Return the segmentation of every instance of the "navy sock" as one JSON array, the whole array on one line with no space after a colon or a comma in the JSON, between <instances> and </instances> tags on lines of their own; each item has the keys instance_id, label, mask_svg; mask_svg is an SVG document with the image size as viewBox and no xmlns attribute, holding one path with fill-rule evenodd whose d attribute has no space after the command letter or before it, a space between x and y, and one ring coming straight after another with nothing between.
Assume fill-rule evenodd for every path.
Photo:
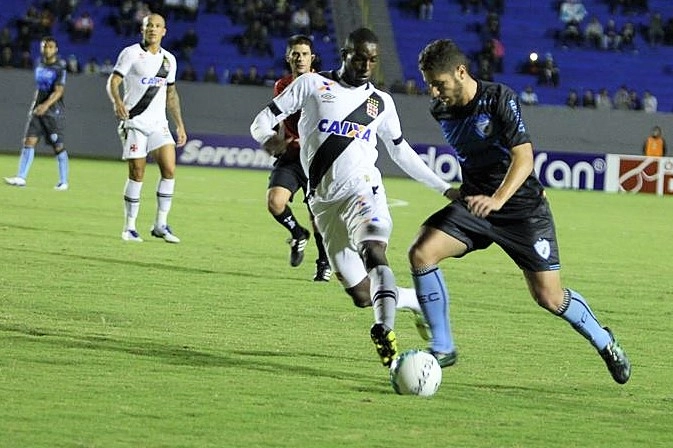
<instances>
[{"instance_id":1,"label":"navy sock","mask_svg":"<svg viewBox=\"0 0 673 448\"><path fill-rule=\"evenodd\" d=\"M418 300L431 330L432 336L431 349L436 352L443 353L448 353L454 351L454 343L451 331L449 311L449 295L441 270L436 266L429 266L424 269L412 272L412 277Z\"/></svg>"},{"instance_id":2,"label":"navy sock","mask_svg":"<svg viewBox=\"0 0 673 448\"><path fill-rule=\"evenodd\" d=\"M277 215L273 215L275 220L278 222L289 231L294 239L299 239L304 237L306 230L298 224L296 219L293 214L292 210L286 206L285 210L281 214Z\"/></svg>"}]
</instances>

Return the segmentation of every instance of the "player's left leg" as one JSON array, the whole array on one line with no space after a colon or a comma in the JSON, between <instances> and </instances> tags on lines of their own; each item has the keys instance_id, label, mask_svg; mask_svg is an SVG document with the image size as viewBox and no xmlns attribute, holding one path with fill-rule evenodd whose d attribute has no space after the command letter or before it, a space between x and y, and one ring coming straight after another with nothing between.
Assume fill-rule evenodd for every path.
<instances>
[{"instance_id":1,"label":"player's left leg","mask_svg":"<svg viewBox=\"0 0 673 448\"><path fill-rule=\"evenodd\" d=\"M59 180L54 189L58 191L66 191L69 187L69 161L68 154L64 147L64 141L65 119L62 115L58 117L43 117L43 124L46 135L54 151L55 157L57 161Z\"/></svg>"},{"instance_id":2,"label":"player's left leg","mask_svg":"<svg viewBox=\"0 0 673 448\"><path fill-rule=\"evenodd\" d=\"M164 140L162 145L153 151L153 155L160 170L160 178L158 182L156 191L157 203L157 207L154 224L151 229L151 235L155 237L160 238L169 243L179 243L180 239L173 233L171 228L168 223L168 215L171 209L175 186L175 174L176 162L175 147L174 143Z\"/></svg>"},{"instance_id":3,"label":"player's left leg","mask_svg":"<svg viewBox=\"0 0 673 448\"><path fill-rule=\"evenodd\" d=\"M523 271L531 294L540 306L565 320L594 346L604 360L614 380L621 384L627 383L631 369L629 359L612 333L608 328L601 325L586 300L578 292L568 288L562 288L560 274L558 270L538 272Z\"/></svg>"}]
</instances>

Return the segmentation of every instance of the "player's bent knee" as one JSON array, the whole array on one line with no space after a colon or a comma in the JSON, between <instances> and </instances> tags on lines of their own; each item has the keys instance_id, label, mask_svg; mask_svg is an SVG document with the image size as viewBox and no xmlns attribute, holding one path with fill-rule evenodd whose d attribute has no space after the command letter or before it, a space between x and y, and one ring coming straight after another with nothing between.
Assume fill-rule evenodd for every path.
<instances>
[{"instance_id":1,"label":"player's bent knee","mask_svg":"<svg viewBox=\"0 0 673 448\"><path fill-rule=\"evenodd\" d=\"M345 288L346 293L351 297L355 306L359 308L364 308L372 306L370 295L368 279L367 277L366 281L364 280L356 286L349 288Z\"/></svg>"}]
</instances>

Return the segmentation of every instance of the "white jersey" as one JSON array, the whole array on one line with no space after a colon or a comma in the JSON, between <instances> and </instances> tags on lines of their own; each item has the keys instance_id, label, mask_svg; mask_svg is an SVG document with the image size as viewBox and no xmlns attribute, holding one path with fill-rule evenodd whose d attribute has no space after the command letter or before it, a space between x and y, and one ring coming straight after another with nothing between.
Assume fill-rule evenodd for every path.
<instances>
[{"instance_id":1,"label":"white jersey","mask_svg":"<svg viewBox=\"0 0 673 448\"><path fill-rule=\"evenodd\" d=\"M162 48L155 54L150 53L142 44L138 43L123 49L119 55L113 71L123 77L124 103L129 112L129 118L125 122L126 127L149 131L159 126L165 126L167 122L166 113L166 96L167 86L175 83L177 67L177 63L174 55Z\"/></svg>"},{"instance_id":2,"label":"white jersey","mask_svg":"<svg viewBox=\"0 0 673 448\"><path fill-rule=\"evenodd\" d=\"M349 187L364 177L381 177L375 165L378 155L377 148L377 136L384 142L393 160L410 176L436 190L443 193L450 186L433 173L402 137L401 127L395 105L390 95L376 88L370 83L357 87L351 86L340 80L337 72L304 73L294 81L262 111L257 116L251 127L251 134L258 142L263 143L275 134L273 126L300 109L301 114L298 126L300 141L300 157L302 166L309 179L309 191L323 200L339 199L348 193Z\"/></svg>"}]
</instances>

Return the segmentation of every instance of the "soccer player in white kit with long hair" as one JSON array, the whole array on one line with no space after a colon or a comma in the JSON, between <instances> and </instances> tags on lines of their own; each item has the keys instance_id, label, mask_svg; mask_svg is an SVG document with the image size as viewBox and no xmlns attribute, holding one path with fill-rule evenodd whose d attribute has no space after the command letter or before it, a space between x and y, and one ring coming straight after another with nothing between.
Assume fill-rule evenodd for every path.
<instances>
[{"instance_id":1,"label":"soccer player in white kit with long hair","mask_svg":"<svg viewBox=\"0 0 673 448\"><path fill-rule=\"evenodd\" d=\"M299 131L301 164L308 177L308 202L324 240L331 266L357 307L373 306L375 323L369 332L384 366L389 366L397 354L394 326L396 307L416 309L420 307L413 290L398 288L386 256L387 245L392 229L392 221L380 172L375 165L377 158L377 137L381 139L393 160L410 176L442 194L449 190L449 186L428 167L403 138L399 119L392 97L374 86L369 80L379 59L378 37L369 29L361 28L350 33L341 51L342 64L339 70L301 75L256 116L251 126L251 134L269 152L281 151L287 143L283 133L277 133L273 128L288 116L300 110Z\"/></svg>"},{"instance_id":2,"label":"soccer player in white kit with long hair","mask_svg":"<svg viewBox=\"0 0 673 448\"><path fill-rule=\"evenodd\" d=\"M135 226L140 204L140 197L146 165L146 157L151 153L159 167L161 176L157 188L157 210L154 224L151 229L151 235L171 243L179 243L180 239L174 235L166 220L171 207L175 181L174 176L176 161L175 149L176 143L170 131L166 114L168 110L176 126L177 146L186 144L187 137L181 113L180 101L175 84L177 68L176 57L161 47L161 41L166 34L165 19L157 14L151 14L142 19L142 42L123 48L105 87L112 103L115 115L120 121L118 130L123 146L123 159L128 161L129 172L124 192L125 222L121 237L126 241L143 242ZM119 90L123 82L124 98Z\"/></svg>"}]
</instances>

